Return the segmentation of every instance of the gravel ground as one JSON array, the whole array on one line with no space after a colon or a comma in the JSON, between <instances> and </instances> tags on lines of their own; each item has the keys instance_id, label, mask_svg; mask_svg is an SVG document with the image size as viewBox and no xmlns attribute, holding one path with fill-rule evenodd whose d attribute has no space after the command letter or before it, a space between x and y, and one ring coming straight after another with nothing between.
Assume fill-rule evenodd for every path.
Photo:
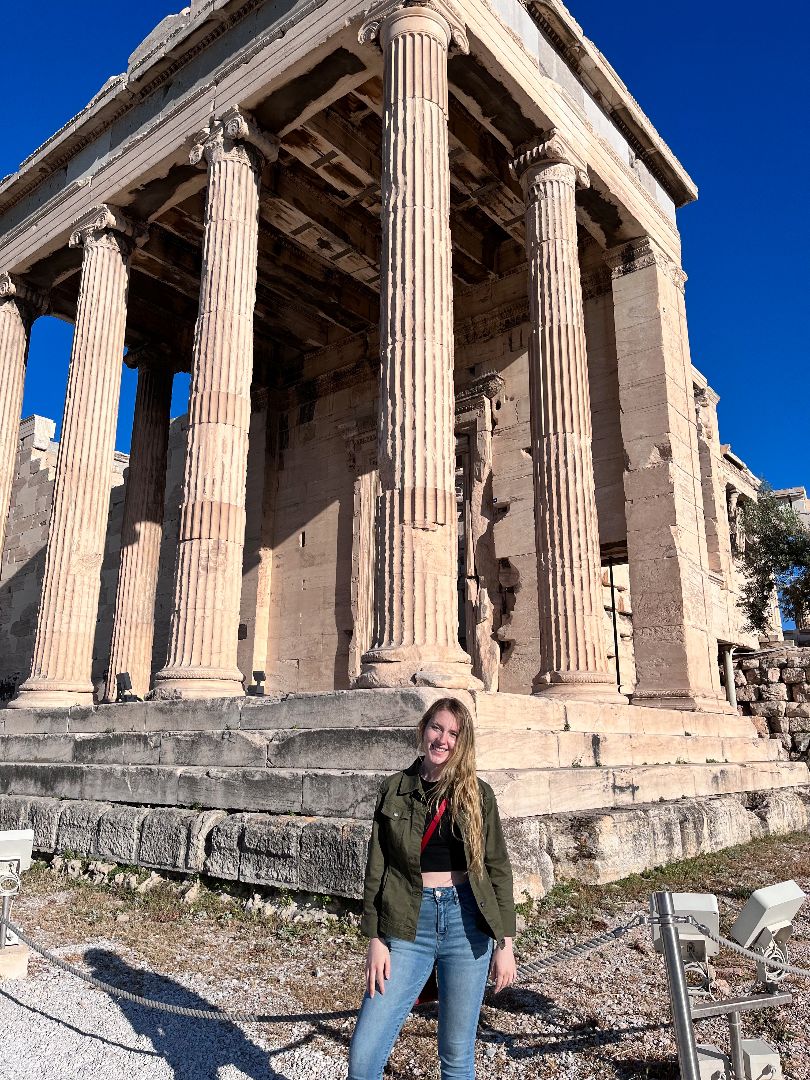
<instances>
[{"instance_id":1,"label":"gravel ground","mask_svg":"<svg viewBox=\"0 0 810 1080\"><path fill-rule=\"evenodd\" d=\"M248 1025L178 1018L114 999L32 957L28 980L0 984L1 1080L63 1080L74 1077L200 1080L346 1080L346 1051L360 994L363 947L350 919L291 910L285 919L245 910L245 898L223 896L201 889L187 903L169 883L140 895L105 884L93 885L39 869L26 876L26 892L15 907L14 918L35 938L97 977L133 992L193 1008L227 1007L276 1014L278 1023ZM642 929L606 951L544 976L537 985L509 990L483 1008L477 1048L477 1077L495 1080L593 1080L635 1078L677 1080L662 964ZM797 836L762 842L599 889L563 884L530 913L518 947L526 958L562 948L629 920L650 892L668 883L675 890L717 892L725 930L752 888L791 876L810 892L810 839ZM781 1051L786 1080L810 1080L810 982L793 979L794 1005L744 1020L744 1035L761 1035ZM397 1080L437 1080L434 1013L409 1019L386 1075ZM723 953L718 964L718 995L743 992L750 987L752 970L745 960ZM810 969L810 902L796 922L791 961ZM726 1047L723 1022L713 1021L699 1025L698 1040ZM318 1020L302 1023L300 1014L311 1011Z\"/></svg>"}]
</instances>

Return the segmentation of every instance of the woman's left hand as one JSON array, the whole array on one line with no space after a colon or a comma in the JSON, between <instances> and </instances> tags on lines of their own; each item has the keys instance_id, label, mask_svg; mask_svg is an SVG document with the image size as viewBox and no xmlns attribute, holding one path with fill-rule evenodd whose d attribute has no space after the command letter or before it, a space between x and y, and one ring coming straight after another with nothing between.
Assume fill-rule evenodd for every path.
<instances>
[{"instance_id":1,"label":"woman's left hand","mask_svg":"<svg viewBox=\"0 0 810 1080\"><path fill-rule=\"evenodd\" d=\"M513 949L513 943L511 938L505 938L502 949L496 945L490 966L489 979L494 984L493 992L498 993L515 982L517 973L516 964Z\"/></svg>"}]
</instances>

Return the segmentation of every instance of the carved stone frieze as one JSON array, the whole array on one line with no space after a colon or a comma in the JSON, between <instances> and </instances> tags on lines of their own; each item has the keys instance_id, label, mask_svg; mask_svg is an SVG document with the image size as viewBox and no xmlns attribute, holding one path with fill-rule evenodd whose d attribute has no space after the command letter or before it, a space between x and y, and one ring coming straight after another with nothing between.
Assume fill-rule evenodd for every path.
<instances>
[{"instance_id":1,"label":"carved stone frieze","mask_svg":"<svg viewBox=\"0 0 810 1080\"><path fill-rule=\"evenodd\" d=\"M612 278L610 268L604 264L581 274L581 280L583 301L595 299L610 292Z\"/></svg>"},{"instance_id":2,"label":"carved stone frieze","mask_svg":"<svg viewBox=\"0 0 810 1080\"><path fill-rule=\"evenodd\" d=\"M613 280L642 269L655 265L662 269L679 290L683 292L687 276L681 267L665 255L649 237L642 237L612 250L607 253L606 258Z\"/></svg>"}]
</instances>

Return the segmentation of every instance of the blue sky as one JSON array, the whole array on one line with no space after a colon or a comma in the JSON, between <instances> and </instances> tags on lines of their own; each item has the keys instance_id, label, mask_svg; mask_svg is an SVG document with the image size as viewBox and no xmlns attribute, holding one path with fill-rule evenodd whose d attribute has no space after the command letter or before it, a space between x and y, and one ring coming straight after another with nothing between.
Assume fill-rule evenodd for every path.
<instances>
[{"instance_id":1,"label":"blue sky","mask_svg":"<svg viewBox=\"0 0 810 1080\"><path fill-rule=\"evenodd\" d=\"M764 476L776 487L810 484L810 445L807 311L809 279L807 88L801 49L810 36L808 5L775 0L765 9L746 2L682 0L675 6L640 0L571 0L571 11L618 72L701 189L699 202L678 212L688 279L687 300L693 360L720 394L721 435L758 475ZM0 99L7 103L0 150L0 175L14 171L20 161L80 109L110 75L125 70L129 53L163 16L177 9L157 0L125 5L89 0L60 4L53 1L37 5L9 4L3 12L4 44L0 66ZM40 319L34 327L23 415L37 412L60 420L72 329L52 319ZM134 373L124 372L117 448L127 451L134 395ZM172 412L184 412L188 380L178 379Z\"/></svg>"}]
</instances>

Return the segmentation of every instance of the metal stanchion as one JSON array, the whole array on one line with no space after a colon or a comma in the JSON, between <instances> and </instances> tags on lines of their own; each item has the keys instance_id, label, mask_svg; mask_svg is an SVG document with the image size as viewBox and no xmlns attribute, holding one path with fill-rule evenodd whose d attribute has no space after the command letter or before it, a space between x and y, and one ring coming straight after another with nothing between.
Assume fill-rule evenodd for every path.
<instances>
[{"instance_id":1,"label":"metal stanchion","mask_svg":"<svg viewBox=\"0 0 810 1080\"><path fill-rule=\"evenodd\" d=\"M742 1048L740 1013L735 1011L728 1014L729 1033L732 1068L735 1080L745 1080L745 1072Z\"/></svg>"},{"instance_id":2,"label":"metal stanchion","mask_svg":"<svg viewBox=\"0 0 810 1080\"><path fill-rule=\"evenodd\" d=\"M671 892L656 892L653 896L655 911L659 917L661 937L666 966L674 1032L682 1080L700 1080L699 1064L691 1014L691 1008L681 956L680 944L676 925L673 920L674 909Z\"/></svg>"},{"instance_id":3,"label":"metal stanchion","mask_svg":"<svg viewBox=\"0 0 810 1080\"><path fill-rule=\"evenodd\" d=\"M12 897L8 895L4 895L2 901L2 921L0 924L0 950L6 946L7 938L7 923L10 917Z\"/></svg>"}]
</instances>

